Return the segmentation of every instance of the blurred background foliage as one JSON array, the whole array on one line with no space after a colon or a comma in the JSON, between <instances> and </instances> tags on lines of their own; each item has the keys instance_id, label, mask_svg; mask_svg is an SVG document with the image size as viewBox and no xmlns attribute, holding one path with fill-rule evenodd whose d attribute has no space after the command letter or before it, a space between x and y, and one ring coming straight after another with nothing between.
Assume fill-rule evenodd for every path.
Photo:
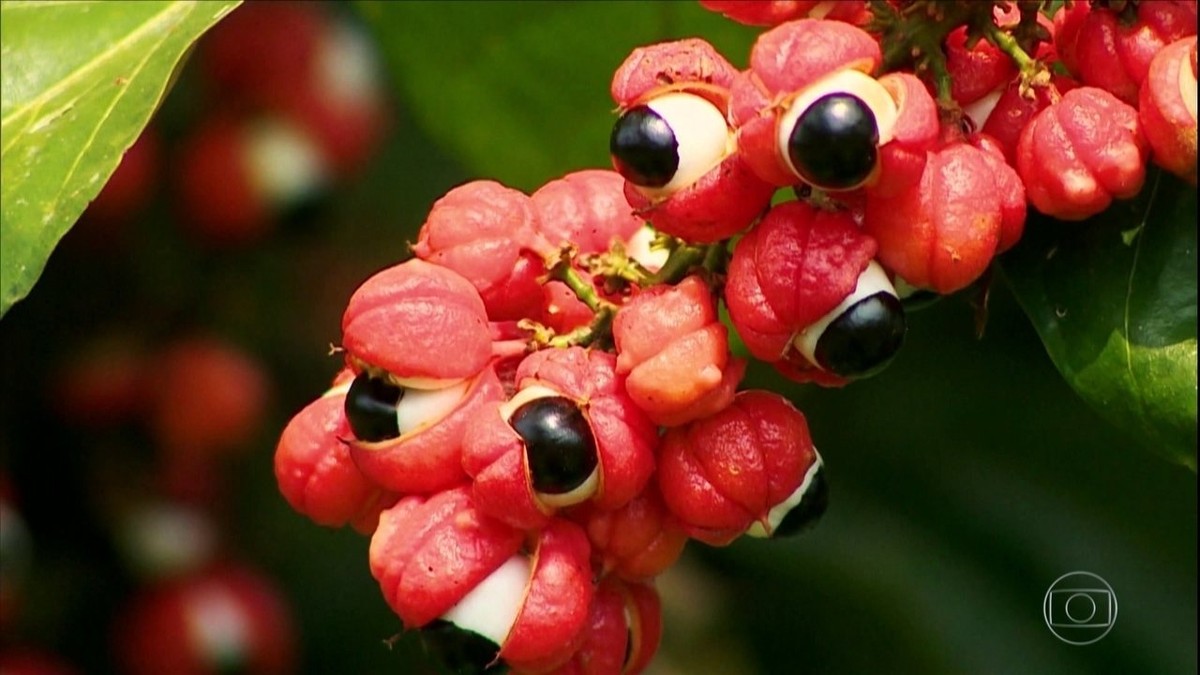
<instances>
[{"instance_id":1,"label":"blurred background foliage","mask_svg":"<svg viewBox=\"0 0 1200 675\"><path fill-rule=\"evenodd\" d=\"M138 429L103 435L85 433L58 418L48 382L89 337L115 331L149 343L197 329L223 336L256 356L270 375L272 398L248 452L228 459L223 501L214 509L226 548L275 580L296 615L302 673L435 673L412 634L385 645L400 629L366 568L366 539L352 532L321 529L292 511L278 494L270 466L275 440L289 417L324 390L339 364L328 348L339 339L341 310L355 287L374 272L405 257L431 203L456 184L485 176L528 191L571 170L606 166L613 104L607 93L612 71L635 46L665 39L701 35L741 66L756 33L689 3L364 3L336 8L372 31L394 88L390 133L360 177L344 184L304 226L290 224L259 245L225 252L198 247L174 227L170 194L161 190L124 245L93 249L77 227L54 254L39 285L0 322L4 380L0 408L0 464L15 487L34 547L21 615L4 639L49 648L88 672L115 672L110 625L137 580L122 566L111 535L111 494L151 490L141 468L154 451ZM787 674L792 673L1196 673L1196 474L1141 451L1078 398L1063 381L1004 282L995 284L986 334L977 340L968 299L952 296L911 315L905 348L884 375L836 391L789 384L765 368L752 368L745 386L782 390L805 412L830 474L831 506L818 528L790 542L741 541L721 550L691 542L681 564L658 580L665 604L665 642L651 673ZM1107 579L1119 600L1119 618L1106 638L1083 648L1062 643L1048 631L1041 613L1043 595L1056 577L1078 569ZM195 77L186 66L155 121L169 143L201 115Z\"/></svg>"}]
</instances>

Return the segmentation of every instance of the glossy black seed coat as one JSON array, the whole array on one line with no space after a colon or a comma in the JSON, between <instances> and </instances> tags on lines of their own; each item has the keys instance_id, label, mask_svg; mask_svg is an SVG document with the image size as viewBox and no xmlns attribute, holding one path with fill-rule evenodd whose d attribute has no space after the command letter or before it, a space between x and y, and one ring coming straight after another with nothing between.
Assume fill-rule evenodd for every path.
<instances>
[{"instance_id":1,"label":"glossy black seed coat","mask_svg":"<svg viewBox=\"0 0 1200 675\"><path fill-rule=\"evenodd\" d=\"M669 124L657 113L647 106L642 105L629 109L616 122L610 136L610 151L616 171L632 183L641 187L661 187L668 184L679 167L678 142Z\"/></svg>"},{"instance_id":2,"label":"glossy black seed coat","mask_svg":"<svg viewBox=\"0 0 1200 675\"><path fill-rule=\"evenodd\" d=\"M831 93L817 100L799 116L788 138L788 156L803 180L817 187L834 190L856 188L869 177L878 160L879 134L875 117L870 109L861 99L849 94Z\"/></svg>"},{"instance_id":3,"label":"glossy black seed coat","mask_svg":"<svg viewBox=\"0 0 1200 675\"><path fill-rule=\"evenodd\" d=\"M842 377L866 377L877 373L886 367L901 346L906 330L906 320L901 302L892 294L880 291L853 304L827 326L817 343L814 353L818 365Z\"/></svg>"},{"instance_id":4,"label":"glossy black seed coat","mask_svg":"<svg viewBox=\"0 0 1200 675\"><path fill-rule=\"evenodd\" d=\"M405 394L403 389L380 378L370 377L365 371L356 377L347 392L344 406L347 419L356 438L361 441L374 442L395 438L401 435L397 420L396 407Z\"/></svg>"},{"instance_id":5,"label":"glossy black seed coat","mask_svg":"<svg viewBox=\"0 0 1200 675\"><path fill-rule=\"evenodd\" d=\"M421 630L422 641L427 652L445 667L446 671L454 675L497 675L509 672L509 668L501 661L495 660L500 648L494 642L475 632L463 629L448 621L441 619L436 619Z\"/></svg>"},{"instance_id":6,"label":"glossy black seed coat","mask_svg":"<svg viewBox=\"0 0 1200 675\"><path fill-rule=\"evenodd\" d=\"M814 525L820 518L827 508L829 496L828 485L822 465L816 471L799 503L786 514L772 534L777 537L794 535Z\"/></svg>"},{"instance_id":7,"label":"glossy black seed coat","mask_svg":"<svg viewBox=\"0 0 1200 675\"><path fill-rule=\"evenodd\" d=\"M598 461L595 443L589 423L575 402L568 398L555 396L536 399L522 405L513 414L508 422L525 442L534 491L545 494L560 494L569 492L583 484L596 468Z\"/></svg>"}]
</instances>

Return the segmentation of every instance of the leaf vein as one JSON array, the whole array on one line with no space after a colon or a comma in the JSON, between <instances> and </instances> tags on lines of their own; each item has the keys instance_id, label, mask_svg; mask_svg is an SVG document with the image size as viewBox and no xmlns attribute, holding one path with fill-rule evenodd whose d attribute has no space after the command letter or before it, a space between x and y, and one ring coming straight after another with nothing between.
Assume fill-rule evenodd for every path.
<instances>
[{"instance_id":1,"label":"leaf vein","mask_svg":"<svg viewBox=\"0 0 1200 675\"><path fill-rule=\"evenodd\" d=\"M1122 335L1126 361L1126 368L1130 381L1132 391L1137 392L1138 396L1134 398L1141 408L1143 397L1142 390L1133 366L1133 360L1130 321L1133 290L1136 275L1142 246L1147 236L1146 228L1148 224L1149 215L1154 204L1161 178L1161 173L1156 173L1154 183L1138 228L1139 232L1136 241L1126 289L1124 302Z\"/></svg>"},{"instance_id":2,"label":"leaf vein","mask_svg":"<svg viewBox=\"0 0 1200 675\"><path fill-rule=\"evenodd\" d=\"M196 3L192 0L169 4L156 14L150 17L140 26L112 44L80 67L41 92L34 98L18 106L0 121L0 127L7 126L17 116L23 114L32 106L41 105L59 95L63 90L89 75L125 49L143 39L146 34L161 29L165 24L178 23L191 12Z\"/></svg>"},{"instance_id":3,"label":"leaf vein","mask_svg":"<svg viewBox=\"0 0 1200 675\"><path fill-rule=\"evenodd\" d=\"M91 133L76 155L75 159L63 180L59 190L54 199L55 204L59 204L64 191L74 176L83 158L94 143L98 134L111 117L112 112L128 92L132 84L151 59L162 47L170 35L169 31L164 31L158 41L152 46L146 50L145 55L129 75L127 83L121 87L92 129Z\"/></svg>"}]
</instances>

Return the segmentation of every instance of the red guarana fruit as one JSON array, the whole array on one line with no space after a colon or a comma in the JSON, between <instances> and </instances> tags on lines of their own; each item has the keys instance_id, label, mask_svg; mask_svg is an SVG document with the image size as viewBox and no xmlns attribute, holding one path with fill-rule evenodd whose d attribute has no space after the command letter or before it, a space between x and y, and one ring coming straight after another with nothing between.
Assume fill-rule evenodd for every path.
<instances>
[{"instance_id":1,"label":"red guarana fruit","mask_svg":"<svg viewBox=\"0 0 1200 675\"><path fill-rule=\"evenodd\" d=\"M493 321L517 320L540 316L542 300L538 277L546 272L541 258L551 249L540 235L537 211L530 197L519 191L492 181L477 180L456 187L434 202L412 251L421 259L451 270L467 279L479 293L487 310L487 317Z\"/></svg>"},{"instance_id":2,"label":"red guarana fruit","mask_svg":"<svg viewBox=\"0 0 1200 675\"><path fill-rule=\"evenodd\" d=\"M787 376L798 381L813 381L825 386L842 386L852 377L870 376L886 366L901 344L905 330L903 311L892 285L878 264L872 262L877 246L872 238L861 231L850 212L820 210L799 201L777 204L736 246L728 267L724 296L733 325L752 355L777 367Z\"/></svg>"},{"instance_id":3,"label":"red guarana fruit","mask_svg":"<svg viewBox=\"0 0 1200 675\"><path fill-rule=\"evenodd\" d=\"M660 231L697 244L723 240L746 228L766 208L775 189L753 175L737 149L736 134L728 122L729 88L738 71L706 41L694 38L656 44L634 50L615 72L610 91L621 112L610 137L610 150L616 170L626 179L625 195L631 207Z\"/></svg>"},{"instance_id":4,"label":"red guarana fruit","mask_svg":"<svg viewBox=\"0 0 1200 675\"><path fill-rule=\"evenodd\" d=\"M382 514L370 547L370 567L392 609L400 616L406 628L421 628L427 647L452 668L471 666L479 670L500 658L513 667L546 670L562 664L582 644L583 630L594 591L588 562L589 548L585 533L576 524L555 518L542 530L527 535L475 510L468 488L461 487L428 497L406 497ZM528 552L521 551L528 537Z\"/></svg>"},{"instance_id":5,"label":"red guarana fruit","mask_svg":"<svg viewBox=\"0 0 1200 675\"><path fill-rule=\"evenodd\" d=\"M1003 174L998 182L994 156L962 141L953 141L928 154L925 170L919 183L906 192L892 198L868 197L863 220L863 230L878 242L878 258L882 264L912 286L946 294L965 288L987 270L999 246L1006 198L1001 189L1012 189L1008 174Z\"/></svg>"},{"instance_id":6,"label":"red guarana fruit","mask_svg":"<svg viewBox=\"0 0 1200 675\"><path fill-rule=\"evenodd\" d=\"M376 273L354 292L343 316L343 342L349 364L356 374L345 395L345 415L353 434L348 440L354 461L367 478L386 489L402 493L432 493L467 480L461 469L461 442L468 422L482 405L500 399L504 392L492 366L492 336L482 300L470 282L451 270L415 258Z\"/></svg>"},{"instance_id":7,"label":"red guarana fruit","mask_svg":"<svg viewBox=\"0 0 1200 675\"><path fill-rule=\"evenodd\" d=\"M828 495L820 457L813 446L805 417L780 395L764 391L741 391L730 406L711 416L667 431L664 437L657 479L665 502L692 537L711 545L724 546L746 532L760 537L793 533L812 523L824 510Z\"/></svg>"},{"instance_id":8,"label":"red guarana fruit","mask_svg":"<svg viewBox=\"0 0 1200 675\"><path fill-rule=\"evenodd\" d=\"M655 483L651 482L638 496L619 509L606 511L584 507L581 514L572 513L572 519L584 524L592 545L593 564L601 575L612 574L628 581L648 581L672 566L684 550L688 537L681 525L665 505Z\"/></svg>"},{"instance_id":9,"label":"red guarana fruit","mask_svg":"<svg viewBox=\"0 0 1200 675\"><path fill-rule=\"evenodd\" d=\"M613 336L618 356L617 372L628 376L625 383L626 390L635 403L658 425L675 426L714 413L730 402L745 370L745 361L730 355L726 328L718 319L715 303L707 285L699 276L690 276L674 286L660 285L643 290L619 309L613 323Z\"/></svg>"},{"instance_id":10,"label":"red guarana fruit","mask_svg":"<svg viewBox=\"0 0 1200 675\"><path fill-rule=\"evenodd\" d=\"M1154 0L1135 3L1132 8L1137 17L1130 22L1122 15L1106 7L1087 7L1088 3L1076 2L1073 9L1060 11L1056 18L1055 48L1065 65L1086 85L1103 89L1129 105L1136 105L1140 88L1155 55L1169 44L1183 38L1196 35L1197 7L1195 0Z\"/></svg>"},{"instance_id":11,"label":"red guarana fruit","mask_svg":"<svg viewBox=\"0 0 1200 675\"><path fill-rule=\"evenodd\" d=\"M588 620L583 632L583 643L567 663L552 671L552 675L636 675L644 670L656 652L661 638L661 603L655 589L649 585L624 583L609 576L600 582L590 608Z\"/></svg>"},{"instance_id":12,"label":"red guarana fruit","mask_svg":"<svg viewBox=\"0 0 1200 675\"><path fill-rule=\"evenodd\" d=\"M274 471L280 491L293 509L319 525L330 527L340 527L350 524L360 533L368 534L374 530L380 511L395 502L396 497L365 477L352 459L348 440L354 436L345 414L345 397L354 376L353 370L344 369L335 379L330 390L294 415L283 430L274 454Z\"/></svg>"},{"instance_id":13,"label":"red guarana fruit","mask_svg":"<svg viewBox=\"0 0 1200 675\"><path fill-rule=\"evenodd\" d=\"M709 10L721 13L728 18L743 24L758 26L774 26L790 20L805 18L835 20L842 21L856 25L865 25L872 16L865 0L700 0L700 5Z\"/></svg>"},{"instance_id":14,"label":"red guarana fruit","mask_svg":"<svg viewBox=\"0 0 1200 675\"><path fill-rule=\"evenodd\" d=\"M1105 210L1114 200L1134 197L1142 189L1149 149L1136 110L1102 89L1085 86L1066 92L1060 101L1042 110L1026 126L1018 142L1016 167L1024 185L1029 202L1043 214L1065 220L1081 220Z\"/></svg>"},{"instance_id":15,"label":"red guarana fruit","mask_svg":"<svg viewBox=\"0 0 1200 675\"><path fill-rule=\"evenodd\" d=\"M1168 45L1152 60L1147 77L1143 81L1138 104L1139 119L1147 140L1152 150L1155 163L1194 185L1197 183L1197 39L1194 35Z\"/></svg>"},{"instance_id":16,"label":"red guarana fruit","mask_svg":"<svg viewBox=\"0 0 1200 675\"><path fill-rule=\"evenodd\" d=\"M515 375L516 392L507 402L487 404L471 421L464 438L463 467L472 476L475 501L481 510L516 527L530 529L545 526L557 509L589 501L602 510L618 508L640 494L654 470L654 449L659 441L655 426L625 393L624 378L615 372L615 357L606 352L572 347L537 351L523 359Z\"/></svg>"}]
</instances>

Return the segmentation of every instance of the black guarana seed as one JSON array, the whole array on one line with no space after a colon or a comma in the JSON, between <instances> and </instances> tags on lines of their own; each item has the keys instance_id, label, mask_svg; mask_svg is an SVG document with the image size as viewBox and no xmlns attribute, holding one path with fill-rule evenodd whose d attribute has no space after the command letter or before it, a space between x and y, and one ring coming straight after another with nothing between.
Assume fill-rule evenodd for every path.
<instances>
[{"instance_id":1,"label":"black guarana seed","mask_svg":"<svg viewBox=\"0 0 1200 675\"><path fill-rule=\"evenodd\" d=\"M452 675L498 675L509 672L507 665L496 659L499 649L495 643L480 634L461 628L453 623L442 619L437 619L423 628L420 633L426 652L435 659Z\"/></svg>"},{"instance_id":2,"label":"black guarana seed","mask_svg":"<svg viewBox=\"0 0 1200 675\"><path fill-rule=\"evenodd\" d=\"M829 494L828 486L823 466L818 467L799 503L787 513L773 532L774 537L785 537L794 535L814 525L825 512L828 504Z\"/></svg>"},{"instance_id":3,"label":"black guarana seed","mask_svg":"<svg viewBox=\"0 0 1200 675\"><path fill-rule=\"evenodd\" d=\"M361 441L376 442L398 437L401 433L396 413L396 407L405 394L403 389L381 378L373 377L364 372L356 377L347 391L344 405L346 417L356 438Z\"/></svg>"},{"instance_id":4,"label":"black guarana seed","mask_svg":"<svg viewBox=\"0 0 1200 675\"><path fill-rule=\"evenodd\" d=\"M831 93L819 99L800 115L788 138L788 155L793 165L805 181L817 187L828 189L850 189L856 187L869 177L878 160L879 133L875 116L865 102L851 94Z\"/></svg>"},{"instance_id":5,"label":"black guarana seed","mask_svg":"<svg viewBox=\"0 0 1200 675\"><path fill-rule=\"evenodd\" d=\"M610 152L617 172L632 183L641 187L654 188L666 186L677 172L679 160L677 139L667 121L648 106L642 105L627 110L615 123L610 136Z\"/></svg>"},{"instance_id":6,"label":"black guarana seed","mask_svg":"<svg viewBox=\"0 0 1200 675\"><path fill-rule=\"evenodd\" d=\"M853 304L827 326L817 343L814 355L819 366L842 377L865 377L876 374L885 368L901 346L906 330L906 322L903 306L897 297L883 290Z\"/></svg>"},{"instance_id":7,"label":"black guarana seed","mask_svg":"<svg viewBox=\"0 0 1200 675\"><path fill-rule=\"evenodd\" d=\"M517 408L508 423L524 439L534 490L544 494L561 494L569 492L583 484L596 468L598 460L595 442L588 422L575 402L565 397L552 396L532 400Z\"/></svg>"}]
</instances>

